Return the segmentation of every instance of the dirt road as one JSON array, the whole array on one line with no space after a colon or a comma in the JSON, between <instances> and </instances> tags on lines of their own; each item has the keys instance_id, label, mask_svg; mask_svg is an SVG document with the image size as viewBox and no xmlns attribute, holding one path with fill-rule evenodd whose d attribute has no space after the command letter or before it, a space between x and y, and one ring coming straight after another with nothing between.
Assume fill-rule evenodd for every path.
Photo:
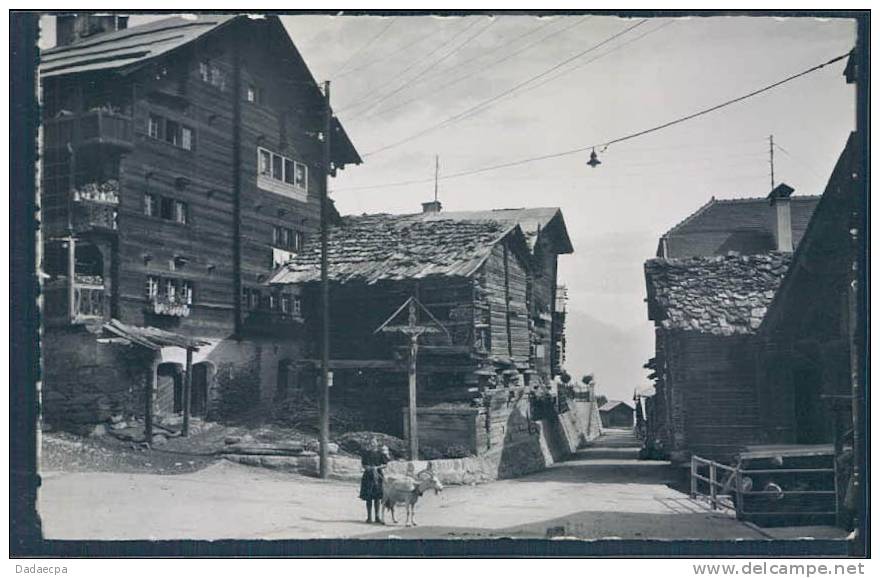
<instances>
[{"instance_id":1,"label":"dirt road","mask_svg":"<svg viewBox=\"0 0 880 578\"><path fill-rule=\"evenodd\" d=\"M127 473L45 473L39 504L45 536L54 539L253 539L354 538L394 537L409 538L523 537L572 536L587 538L728 540L733 539L765 539L770 536L721 513L711 512L666 486L670 470L665 462L637 462L629 433L611 431L595 446L579 453L575 458L528 477L477 486L449 487L441 495L427 494L419 501L415 527L365 525L363 503L357 499L357 484L330 480L326 481L223 462L196 472L174 475Z\"/></svg>"}]
</instances>

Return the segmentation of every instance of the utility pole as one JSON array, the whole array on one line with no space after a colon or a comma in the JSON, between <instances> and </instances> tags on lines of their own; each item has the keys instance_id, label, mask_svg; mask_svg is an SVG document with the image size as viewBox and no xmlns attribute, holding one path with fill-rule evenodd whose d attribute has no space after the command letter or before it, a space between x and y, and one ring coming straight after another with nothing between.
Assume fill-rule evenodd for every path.
<instances>
[{"instance_id":1,"label":"utility pole","mask_svg":"<svg viewBox=\"0 0 880 578\"><path fill-rule=\"evenodd\" d=\"M770 147L769 145L770 161L771 191L775 189L775 177L774 154L774 144L773 135L771 134L769 138Z\"/></svg>"},{"instance_id":2,"label":"utility pole","mask_svg":"<svg viewBox=\"0 0 880 578\"><path fill-rule=\"evenodd\" d=\"M322 179L320 206L321 292L321 370L319 411L320 415L319 432L320 439L319 462L319 473L321 478L329 478L329 437L330 433L329 412L329 299L328 264L328 183L330 172L330 141L332 114L330 103L330 82L325 80L323 94L324 98L323 109L324 118L322 135L323 154Z\"/></svg>"}]
</instances>

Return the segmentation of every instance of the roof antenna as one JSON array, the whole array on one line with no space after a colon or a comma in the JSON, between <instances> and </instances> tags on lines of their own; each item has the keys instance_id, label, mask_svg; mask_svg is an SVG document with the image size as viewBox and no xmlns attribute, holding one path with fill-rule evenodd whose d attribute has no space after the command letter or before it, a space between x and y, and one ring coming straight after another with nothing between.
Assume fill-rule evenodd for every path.
<instances>
[{"instance_id":1,"label":"roof antenna","mask_svg":"<svg viewBox=\"0 0 880 578\"><path fill-rule=\"evenodd\" d=\"M439 155L435 154L435 167L434 190L434 202L437 203L438 201L438 191L439 169Z\"/></svg>"},{"instance_id":2,"label":"roof antenna","mask_svg":"<svg viewBox=\"0 0 880 578\"><path fill-rule=\"evenodd\" d=\"M770 156L769 158L770 166L771 192L775 187L775 177L774 154L774 139L772 133L769 137L769 151Z\"/></svg>"}]
</instances>

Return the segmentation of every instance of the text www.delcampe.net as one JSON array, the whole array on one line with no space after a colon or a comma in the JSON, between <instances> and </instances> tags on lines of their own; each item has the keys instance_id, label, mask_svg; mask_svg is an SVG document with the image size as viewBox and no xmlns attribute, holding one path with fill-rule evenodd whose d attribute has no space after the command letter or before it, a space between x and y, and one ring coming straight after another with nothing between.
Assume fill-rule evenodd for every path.
<instances>
[{"instance_id":1,"label":"text www.delcampe.net","mask_svg":"<svg viewBox=\"0 0 880 578\"><path fill-rule=\"evenodd\" d=\"M785 563L763 563L725 564L693 564L694 575L744 575L748 576L781 575L791 575L807 577L821 575L864 575L864 563L842 564Z\"/></svg>"}]
</instances>

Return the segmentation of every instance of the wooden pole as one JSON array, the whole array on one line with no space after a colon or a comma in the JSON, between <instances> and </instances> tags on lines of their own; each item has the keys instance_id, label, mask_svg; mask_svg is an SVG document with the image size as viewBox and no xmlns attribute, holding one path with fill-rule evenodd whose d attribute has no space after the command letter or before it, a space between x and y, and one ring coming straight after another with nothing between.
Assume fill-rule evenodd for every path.
<instances>
[{"instance_id":1,"label":"wooden pole","mask_svg":"<svg viewBox=\"0 0 880 578\"><path fill-rule=\"evenodd\" d=\"M330 106L330 81L324 81L324 92L323 161L322 173L323 183L321 187L320 214L321 274L321 379L319 412L320 416L319 430L320 434L319 473L321 478L329 478L329 469L328 465L330 428L329 419L329 293L328 266L328 182L330 170L330 140L332 112Z\"/></svg>"},{"instance_id":2,"label":"wooden pole","mask_svg":"<svg viewBox=\"0 0 880 578\"><path fill-rule=\"evenodd\" d=\"M410 459L414 461L418 459L418 440L417 417L417 366L418 344L418 334L414 333L410 335L410 361L409 366L408 425L409 439ZM409 303L409 325L414 328L416 324L416 305L414 300Z\"/></svg>"},{"instance_id":3,"label":"wooden pole","mask_svg":"<svg viewBox=\"0 0 880 578\"><path fill-rule=\"evenodd\" d=\"M186 353L186 364L182 404L183 413L182 434L186 438L189 434L191 403L192 381L192 366L193 348L187 348Z\"/></svg>"},{"instance_id":4,"label":"wooden pole","mask_svg":"<svg viewBox=\"0 0 880 578\"><path fill-rule=\"evenodd\" d=\"M154 357L150 365L150 372L146 381L145 400L144 431L144 440L147 445L152 445L153 427L153 414L154 396L156 388L157 378L157 369L159 357L159 353L155 352Z\"/></svg>"}]
</instances>

